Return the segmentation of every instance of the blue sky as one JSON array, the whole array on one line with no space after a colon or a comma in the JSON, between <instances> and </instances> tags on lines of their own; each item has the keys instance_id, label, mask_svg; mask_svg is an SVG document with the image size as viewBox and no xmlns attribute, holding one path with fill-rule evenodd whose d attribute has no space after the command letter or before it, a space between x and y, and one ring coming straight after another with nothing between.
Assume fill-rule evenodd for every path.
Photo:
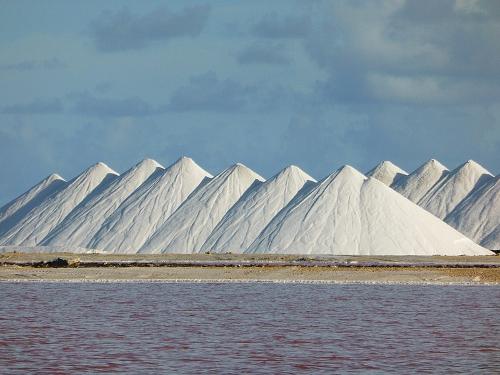
<instances>
[{"instance_id":1,"label":"blue sky","mask_svg":"<svg viewBox=\"0 0 500 375\"><path fill-rule=\"evenodd\" d=\"M189 155L213 174L239 160L267 178L288 164L297 164L318 179L347 163L365 172L380 160L389 159L410 172L429 158L436 158L451 168L472 158L496 174L500 171L500 4L497 0L285 1L28 1L0 1L0 205L8 201L53 171L70 179L93 162L104 161L120 173L145 157L152 157L166 166L182 155Z\"/></svg>"}]
</instances>

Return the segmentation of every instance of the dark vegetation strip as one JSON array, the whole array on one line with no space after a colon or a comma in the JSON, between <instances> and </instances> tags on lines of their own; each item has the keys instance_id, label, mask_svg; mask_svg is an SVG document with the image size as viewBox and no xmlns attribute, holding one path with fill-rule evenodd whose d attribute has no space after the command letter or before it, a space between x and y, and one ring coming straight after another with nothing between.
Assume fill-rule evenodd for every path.
<instances>
[{"instance_id":1,"label":"dark vegetation strip","mask_svg":"<svg viewBox=\"0 0 500 375\"><path fill-rule=\"evenodd\" d=\"M43 268L84 268L107 267L321 267L344 268L378 268L376 267L408 268L500 268L500 263L495 264L489 263L449 263L417 262L412 263L404 262L362 262L320 261L300 260L288 261L225 261L221 260L215 261L177 261L173 260L167 261L158 260L154 261L90 261L68 260L64 258L58 258L47 261L0 261L0 265L5 266L13 266Z\"/></svg>"}]
</instances>

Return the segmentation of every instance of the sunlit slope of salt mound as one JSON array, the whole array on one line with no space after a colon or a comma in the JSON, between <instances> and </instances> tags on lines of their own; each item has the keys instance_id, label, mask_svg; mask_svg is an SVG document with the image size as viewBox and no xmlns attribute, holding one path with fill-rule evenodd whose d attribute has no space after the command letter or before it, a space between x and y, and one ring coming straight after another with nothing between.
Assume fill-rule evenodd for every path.
<instances>
[{"instance_id":1,"label":"sunlit slope of salt mound","mask_svg":"<svg viewBox=\"0 0 500 375\"><path fill-rule=\"evenodd\" d=\"M366 176L375 178L380 181L389 186L403 178L408 175L408 173L391 162L389 161L383 161L374 168L368 172L367 172Z\"/></svg>"},{"instance_id":2,"label":"sunlit slope of salt mound","mask_svg":"<svg viewBox=\"0 0 500 375\"><path fill-rule=\"evenodd\" d=\"M0 235L6 232L21 220L34 208L41 204L46 199L63 189L68 184L62 177L57 174L52 174L24 193L0 209Z\"/></svg>"},{"instance_id":3,"label":"sunlit slope of salt mound","mask_svg":"<svg viewBox=\"0 0 500 375\"><path fill-rule=\"evenodd\" d=\"M117 209L120 204L154 173L165 169L154 160L149 159L145 159L120 176L108 186L95 194L74 210L52 231L44 239L40 244L47 246L72 246L87 247L93 237L99 230L104 221Z\"/></svg>"},{"instance_id":4,"label":"sunlit slope of salt mound","mask_svg":"<svg viewBox=\"0 0 500 375\"><path fill-rule=\"evenodd\" d=\"M297 200L293 201L275 217L249 248L247 252L258 253L314 254L351 255L486 255L491 253L464 236L442 221L374 178L367 178L352 167L344 166L319 183L311 192Z\"/></svg>"},{"instance_id":5,"label":"sunlit slope of salt mound","mask_svg":"<svg viewBox=\"0 0 500 375\"><path fill-rule=\"evenodd\" d=\"M104 188L115 179L117 178L118 174L103 163L97 163L89 168L72 180L59 192L43 202L32 210L20 221L6 233L1 238L0 245L15 245L34 246L39 244L51 230L52 230L74 209L84 201Z\"/></svg>"},{"instance_id":6,"label":"sunlit slope of salt mound","mask_svg":"<svg viewBox=\"0 0 500 375\"><path fill-rule=\"evenodd\" d=\"M263 178L245 166L238 163L225 170L194 192L158 229L144 245L139 252L146 253L159 253L163 252L180 253L192 253L200 251L202 246L212 231L227 212L250 187L262 182Z\"/></svg>"},{"instance_id":7,"label":"sunlit slope of salt mound","mask_svg":"<svg viewBox=\"0 0 500 375\"><path fill-rule=\"evenodd\" d=\"M65 246L57 246L53 247L49 246L25 246L9 245L7 246L0 246L0 254L5 253L17 252L20 253L76 253L80 254L85 253L106 253L104 252L100 252L93 249L83 248L72 246L71 247Z\"/></svg>"},{"instance_id":8,"label":"sunlit slope of salt mound","mask_svg":"<svg viewBox=\"0 0 500 375\"><path fill-rule=\"evenodd\" d=\"M126 199L119 207L104 223L90 243L88 247L123 253L135 253L184 201L202 183L212 177L209 173L196 164L191 158L183 157L154 178L148 180Z\"/></svg>"},{"instance_id":9,"label":"sunlit slope of salt mound","mask_svg":"<svg viewBox=\"0 0 500 375\"><path fill-rule=\"evenodd\" d=\"M276 214L284 207L303 189L307 189L317 181L296 166L289 166L272 178L248 191L239 200L228 212L214 230L202 247L202 251L225 252L243 252L255 239Z\"/></svg>"},{"instance_id":10,"label":"sunlit slope of salt mound","mask_svg":"<svg viewBox=\"0 0 500 375\"><path fill-rule=\"evenodd\" d=\"M500 250L500 177L497 176L474 191L455 208L445 219L446 222L478 243L489 249Z\"/></svg>"},{"instance_id":11,"label":"sunlit slope of salt mound","mask_svg":"<svg viewBox=\"0 0 500 375\"><path fill-rule=\"evenodd\" d=\"M392 184L392 188L415 203L419 203L422 198L435 184L449 173L449 170L437 160L431 159L422 165L409 175Z\"/></svg>"},{"instance_id":12,"label":"sunlit slope of salt mound","mask_svg":"<svg viewBox=\"0 0 500 375\"><path fill-rule=\"evenodd\" d=\"M445 176L432 187L423 197L418 204L436 216L443 219L466 197L475 189L494 178L488 171L476 162L469 160Z\"/></svg>"},{"instance_id":13,"label":"sunlit slope of salt mound","mask_svg":"<svg viewBox=\"0 0 500 375\"><path fill-rule=\"evenodd\" d=\"M40 200L40 197L49 195L62 186L63 186L67 183L62 177L57 174L52 174L45 178L27 191L4 206L0 208L0 223L20 209L31 203L35 199Z\"/></svg>"}]
</instances>

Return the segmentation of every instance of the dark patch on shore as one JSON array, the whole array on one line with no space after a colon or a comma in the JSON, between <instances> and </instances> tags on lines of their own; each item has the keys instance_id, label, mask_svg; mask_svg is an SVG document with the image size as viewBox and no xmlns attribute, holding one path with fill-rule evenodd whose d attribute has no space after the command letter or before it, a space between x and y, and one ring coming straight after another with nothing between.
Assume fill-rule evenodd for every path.
<instances>
[{"instance_id":1,"label":"dark patch on shore","mask_svg":"<svg viewBox=\"0 0 500 375\"><path fill-rule=\"evenodd\" d=\"M289 261L277 260L215 260L211 261L205 260L140 260L136 261L128 260L92 260L67 259L59 257L51 260L37 261L5 260L0 260L0 265L5 266L33 267L38 268L64 268L68 267L77 268L124 267L239 267L305 267L348 268L455 268L463 269L478 268L500 268L500 263L436 262L399 262L377 261L343 261L311 260L304 258Z\"/></svg>"},{"instance_id":2,"label":"dark patch on shore","mask_svg":"<svg viewBox=\"0 0 500 375\"><path fill-rule=\"evenodd\" d=\"M54 259L46 261L34 262L29 262L32 264L24 264L26 265L21 264L21 266L28 266L36 268L64 268L69 266L69 262L65 259L59 257Z\"/></svg>"}]
</instances>

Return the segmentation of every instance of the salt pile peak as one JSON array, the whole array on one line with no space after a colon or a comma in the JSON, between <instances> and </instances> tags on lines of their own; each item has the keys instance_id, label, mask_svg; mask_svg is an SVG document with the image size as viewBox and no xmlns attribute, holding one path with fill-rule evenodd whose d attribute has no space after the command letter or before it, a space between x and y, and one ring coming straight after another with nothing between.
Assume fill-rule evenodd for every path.
<instances>
[{"instance_id":1,"label":"salt pile peak","mask_svg":"<svg viewBox=\"0 0 500 375\"><path fill-rule=\"evenodd\" d=\"M105 250L110 249L116 252L125 253L135 253L184 201L202 183L213 176L188 157L182 157L154 178L147 181L131 194L103 224L100 230L94 237L89 246L93 248Z\"/></svg>"},{"instance_id":2,"label":"salt pile peak","mask_svg":"<svg viewBox=\"0 0 500 375\"><path fill-rule=\"evenodd\" d=\"M491 254L492 253L476 244L428 212L419 207L376 179L366 177L350 166L344 166L323 180L307 194L293 201L276 216L249 248L248 252L254 253L263 252L268 253L354 255L463 255Z\"/></svg>"},{"instance_id":3,"label":"salt pile peak","mask_svg":"<svg viewBox=\"0 0 500 375\"><path fill-rule=\"evenodd\" d=\"M263 182L263 178L242 164L237 163L222 172L194 192L158 229L139 251L145 253L157 253L166 252L187 253L198 252L214 228L228 211L251 186Z\"/></svg>"},{"instance_id":4,"label":"salt pile peak","mask_svg":"<svg viewBox=\"0 0 500 375\"><path fill-rule=\"evenodd\" d=\"M392 185L392 188L413 202L418 204L424 195L441 179L449 173L449 171L445 166L435 159L431 159L418 168L409 175L400 179Z\"/></svg>"},{"instance_id":5,"label":"salt pile peak","mask_svg":"<svg viewBox=\"0 0 500 375\"><path fill-rule=\"evenodd\" d=\"M422 198L419 202L419 205L443 220L468 194L469 194L475 189L493 178L492 174L473 160L469 160L446 175L431 188Z\"/></svg>"},{"instance_id":6,"label":"salt pile peak","mask_svg":"<svg viewBox=\"0 0 500 375\"><path fill-rule=\"evenodd\" d=\"M68 183L60 176L54 173L45 178L27 191L0 209L0 235L6 232L34 208L46 199L59 191Z\"/></svg>"},{"instance_id":7,"label":"salt pile peak","mask_svg":"<svg viewBox=\"0 0 500 375\"><path fill-rule=\"evenodd\" d=\"M276 214L292 200L298 193L314 184L316 180L296 166L289 166L270 179L245 193L240 199L228 212L214 230L202 247L202 251L227 252L244 252Z\"/></svg>"},{"instance_id":8,"label":"salt pile peak","mask_svg":"<svg viewBox=\"0 0 500 375\"><path fill-rule=\"evenodd\" d=\"M154 173L164 169L160 164L151 159L145 159L124 173L118 178L103 189L97 192L83 202L79 207L74 210L43 240L42 244L49 246L57 246L66 245L83 247L87 247L93 237L99 230L104 221L108 218L129 195L143 183Z\"/></svg>"},{"instance_id":9,"label":"salt pile peak","mask_svg":"<svg viewBox=\"0 0 500 375\"><path fill-rule=\"evenodd\" d=\"M475 190L456 207L445 219L446 222L478 243L489 249L500 250L500 175L484 184Z\"/></svg>"},{"instance_id":10,"label":"salt pile peak","mask_svg":"<svg viewBox=\"0 0 500 375\"><path fill-rule=\"evenodd\" d=\"M33 246L39 244L48 233L52 230L77 206L96 190L99 190L111 183L119 175L105 164L101 162L90 167L72 180L60 191L44 201L39 205L34 208L21 220L7 232L1 238L0 244L7 245L16 245Z\"/></svg>"},{"instance_id":11,"label":"salt pile peak","mask_svg":"<svg viewBox=\"0 0 500 375\"><path fill-rule=\"evenodd\" d=\"M380 181L389 186L396 182L403 177L408 175L408 173L396 165L389 161L382 161L374 168L368 172L367 172L366 176L375 178Z\"/></svg>"}]
</instances>

